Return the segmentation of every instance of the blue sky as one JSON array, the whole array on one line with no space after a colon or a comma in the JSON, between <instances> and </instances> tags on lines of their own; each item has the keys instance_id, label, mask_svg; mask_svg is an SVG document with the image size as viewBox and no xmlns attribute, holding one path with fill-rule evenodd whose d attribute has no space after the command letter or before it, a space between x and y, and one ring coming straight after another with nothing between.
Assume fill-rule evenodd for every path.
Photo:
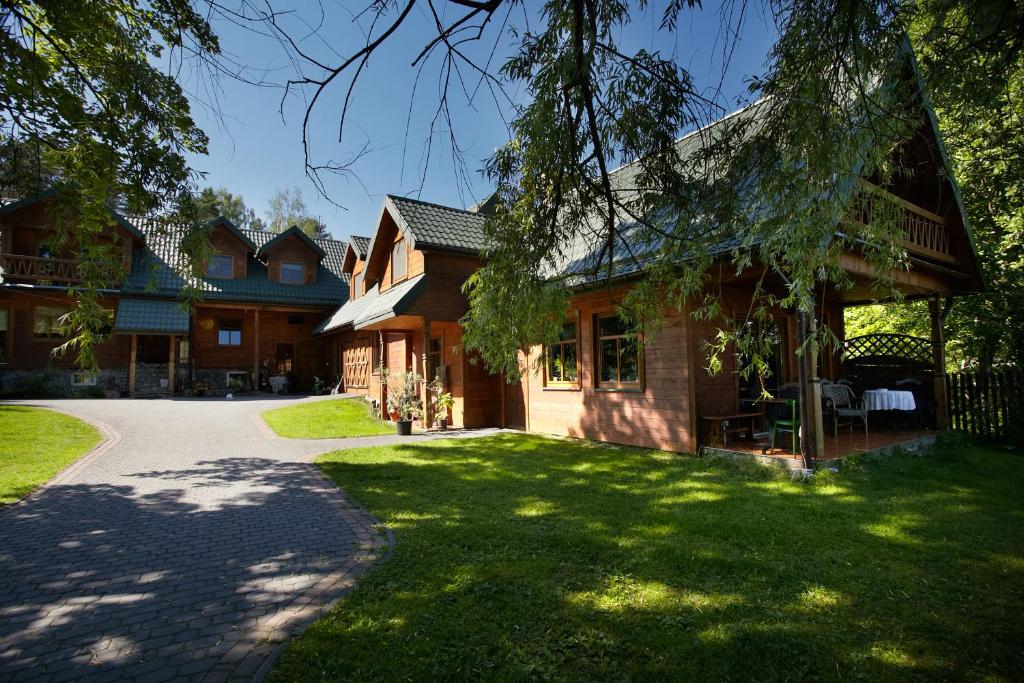
<instances>
[{"instance_id":1,"label":"blue sky","mask_svg":"<svg viewBox=\"0 0 1024 683\"><path fill-rule=\"evenodd\" d=\"M306 94L295 92L285 99L281 85L296 74L285 50L276 40L225 22L215 22L225 56L250 68L249 75L274 84L263 88L223 77L212 84L192 78L185 81L192 96L195 119L210 137L209 156L193 158L193 167L207 174L207 185L228 187L262 215L275 188L299 186L311 211L321 217L336 238L370 233L385 193L405 195L454 206L467 206L489 194L488 184L479 172L486 157L509 137L501 117L509 114L481 89L470 106L459 89L454 89L450 107L468 173L461 183L454 168L448 130L440 124L431 142L430 161L424 161L429 124L438 103L439 59L426 64L413 98L416 71L409 65L431 35L432 24L424 10L416 10L369 62L355 90L342 142L338 142L338 119L348 80L337 82L322 95L311 120L309 144L317 161L348 160L365 145L368 151L353 164L354 177L324 176L330 201L321 197L304 173L301 137ZM748 11L736 48L723 75L721 16L724 8L709 0L701 10L685 11L678 31L673 36L658 29L663 2L634 13L635 21L621 33L620 45L632 51L641 48L670 54L691 72L699 89L716 90L721 81L721 105L731 111L745 94L747 77L760 72L775 34L771 21L756 10ZM333 64L363 44L366 22L354 22L344 2L302 0L296 11L280 18L292 36L302 37L300 48L317 58ZM489 43L469 48L473 57L486 61L496 34L493 29ZM493 62L499 65L510 50L510 35L499 44ZM517 11L509 21L521 29L525 18ZM528 95L522 92L511 95L520 101Z\"/></svg>"}]
</instances>

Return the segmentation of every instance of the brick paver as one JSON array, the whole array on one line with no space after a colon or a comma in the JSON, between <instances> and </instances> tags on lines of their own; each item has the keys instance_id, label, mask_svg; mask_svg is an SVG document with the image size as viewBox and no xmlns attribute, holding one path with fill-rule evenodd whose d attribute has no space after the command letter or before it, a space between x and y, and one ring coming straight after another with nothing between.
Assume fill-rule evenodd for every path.
<instances>
[{"instance_id":1,"label":"brick paver","mask_svg":"<svg viewBox=\"0 0 1024 683\"><path fill-rule=\"evenodd\" d=\"M388 539L369 514L351 502L310 463L317 454L340 448L386 443L410 437L373 437L338 440L296 440L275 438L259 426L258 411L286 404L281 399L253 401L195 400L107 400L31 402L83 416L104 428L109 444L23 501L0 510L0 680L205 680L252 679L278 644L297 633L353 585L355 578L387 549Z\"/></svg>"}]
</instances>

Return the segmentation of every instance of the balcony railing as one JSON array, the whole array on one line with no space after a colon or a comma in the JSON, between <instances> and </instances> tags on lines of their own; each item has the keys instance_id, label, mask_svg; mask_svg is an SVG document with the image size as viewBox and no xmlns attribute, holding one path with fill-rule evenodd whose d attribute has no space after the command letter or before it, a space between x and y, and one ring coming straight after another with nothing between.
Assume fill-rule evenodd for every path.
<instances>
[{"instance_id":1,"label":"balcony railing","mask_svg":"<svg viewBox=\"0 0 1024 683\"><path fill-rule=\"evenodd\" d=\"M0 266L4 271L3 279L18 279L42 282L65 283L73 283L82 281L75 259L67 259L39 257L4 253L0 255Z\"/></svg>"},{"instance_id":2,"label":"balcony railing","mask_svg":"<svg viewBox=\"0 0 1024 683\"><path fill-rule=\"evenodd\" d=\"M894 202L902 208L903 246L910 252L942 261L953 262L957 260L950 252L949 234L944 218L882 189L865 180L861 180L861 186L855 197L854 205L851 211L853 221L864 224L871 224L876 211L876 205L882 197Z\"/></svg>"}]
</instances>

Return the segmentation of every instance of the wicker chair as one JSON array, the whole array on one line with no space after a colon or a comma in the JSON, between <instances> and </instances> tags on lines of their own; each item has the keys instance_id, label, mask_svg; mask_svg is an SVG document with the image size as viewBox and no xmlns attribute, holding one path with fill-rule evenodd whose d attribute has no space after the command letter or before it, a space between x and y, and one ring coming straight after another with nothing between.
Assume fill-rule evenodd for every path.
<instances>
[{"instance_id":1,"label":"wicker chair","mask_svg":"<svg viewBox=\"0 0 1024 683\"><path fill-rule=\"evenodd\" d=\"M829 384L821 387L825 415L830 415L832 419L834 436L838 436L838 428L841 424L849 427L852 435L854 420L862 420L866 437L868 433L868 412L864 403L863 399L858 399L851 388L844 384Z\"/></svg>"}]
</instances>

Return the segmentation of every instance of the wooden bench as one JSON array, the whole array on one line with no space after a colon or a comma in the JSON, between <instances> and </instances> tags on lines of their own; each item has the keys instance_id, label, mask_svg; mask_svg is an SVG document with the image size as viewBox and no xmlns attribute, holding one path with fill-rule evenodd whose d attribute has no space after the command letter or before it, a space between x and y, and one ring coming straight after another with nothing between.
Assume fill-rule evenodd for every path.
<instances>
[{"instance_id":1,"label":"wooden bench","mask_svg":"<svg viewBox=\"0 0 1024 683\"><path fill-rule=\"evenodd\" d=\"M735 434L744 434L753 442L756 423L761 420L762 416L761 412L745 412L733 414L701 416L702 423L705 427L707 437L705 442L711 445L717 445L728 446L729 436Z\"/></svg>"}]
</instances>

